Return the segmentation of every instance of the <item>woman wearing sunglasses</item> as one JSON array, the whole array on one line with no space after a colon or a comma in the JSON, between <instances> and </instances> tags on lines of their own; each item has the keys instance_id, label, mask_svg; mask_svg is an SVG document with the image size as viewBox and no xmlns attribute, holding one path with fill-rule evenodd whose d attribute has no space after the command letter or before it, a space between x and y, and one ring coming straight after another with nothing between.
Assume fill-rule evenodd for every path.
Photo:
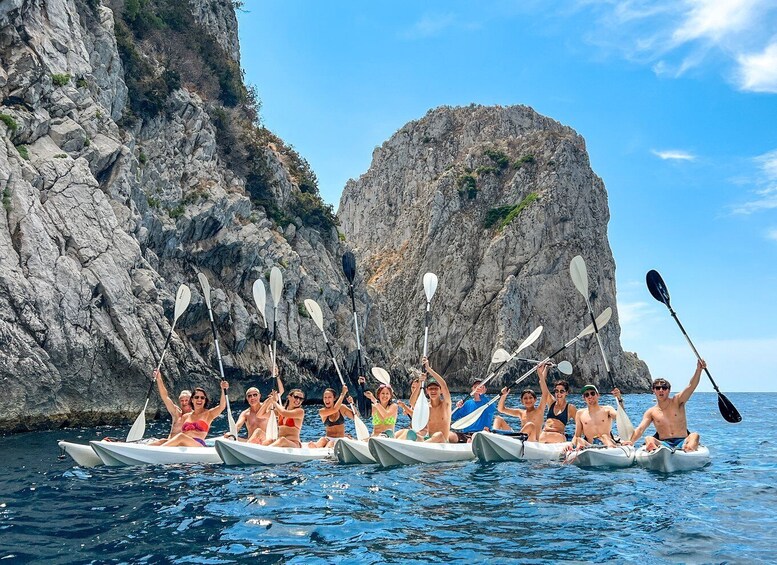
<instances>
[{"instance_id":1,"label":"woman wearing sunglasses","mask_svg":"<svg viewBox=\"0 0 777 565\"><path fill-rule=\"evenodd\" d=\"M566 428L569 423L574 421L578 409L572 404L568 403L569 383L564 380L558 380L554 383L552 394L547 388L542 386L544 383L544 379L540 379L542 393L545 397L548 404L548 409L544 426L539 438L540 443L559 443L571 440L566 433Z\"/></svg>"},{"instance_id":2,"label":"woman wearing sunglasses","mask_svg":"<svg viewBox=\"0 0 777 565\"><path fill-rule=\"evenodd\" d=\"M374 395L371 391L366 391L365 395L372 403L372 410L373 436L384 434L389 437L393 437L397 419L398 408L397 404L392 403L393 391L389 385L384 384L380 384Z\"/></svg>"},{"instance_id":3,"label":"woman wearing sunglasses","mask_svg":"<svg viewBox=\"0 0 777 565\"><path fill-rule=\"evenodd\" d=\"M322 400L324 405L319 411L325 430L326 435L322 437L316 442L309 442L308 447L314 448L333 447L337 439L346 437L345 430L345 417L353 419L354 414L349 407L343 405L343 402L346 397L348 390L347 386L343 386L342 391L335 401L335 390L329 387L324 391ZM349 404L353 402L349 397Z\"/></svg>"},{"instance_id":4,"label":"woman wearing sunglasses","mask_svg":"<svg viewBox=\"0 0 777 565\"><path fill-rule=\"evenodd\" d=\"M278 439L272 442L265 441L264 444L276 447L302 447L300 439L300 433L305 414L302 405L305 398L304 393L299 389L292 389L289 393L285 407L280 404L277 393L272 394L273 401L271 408L278 415Z\"/></svg>"},{"instance_id":5,"label":"woman wearing sunglasses","mask_svg":"<svg viewBox=\"0 0 777 565\"><path fill-rule=\"evenodd\" d=\"M194 389L191 399L193 411L184 416L181 432L161 445L166 446L206 447L205 439L212 421L226 409L226 392L229 387L228 381L221 381L221 395L219 405L208 410L209 399L204 389L198 387Z\"/></svg>"}]
</instances>

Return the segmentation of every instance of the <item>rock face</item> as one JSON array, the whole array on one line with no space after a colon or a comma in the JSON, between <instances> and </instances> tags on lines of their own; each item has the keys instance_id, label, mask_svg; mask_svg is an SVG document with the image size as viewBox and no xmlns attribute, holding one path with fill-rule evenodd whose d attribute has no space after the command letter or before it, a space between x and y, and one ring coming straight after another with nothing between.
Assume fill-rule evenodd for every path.
<instances>
[{"instance_id":1,"label":"rock face","mask_svg":"<svg viewBox=\"0 0 777 565\"><path fill-rule=\"evenodd\" d=\"M269 389L269 356L260 338L266 333L250 292L254 279L263 279L269 292L269 269L278 265L284 274L284 294L278 310L279 358L287 384L303 384L312 394L335 382L320 334L301 306L306 297L321 303L337 355L355 349L350 324L352 311L340 265L341 245L334 227L311 226L298 208L281 208L291 202L306 202L309 212L321 212L309 185L302 193L298 167L280 142L253 143L251 175L225 161L218 120L239 116L239 106L220 105L224 94L186 83L153 101L161 107L140 117L127 111L138 91L149 97L153 90L127 81L143 59L152 76L167 76L151 34L140 40L127 35L126 21L143 30L140 16L121 12L123 3L103 5L93 0L13 0L0 4L0 187L4 196L0 224L0 375L6 395L6 408L0 418L0 432L64 425L118 421L137 415L170 326L176 288L184 282L192 287L192 304L179 322L163 371L173 389L203 385L216 394L218 372L208 319L195 274L200 270L209 277L232 400L241 398L243 389L254 383ZM196 24L213 36L208 57L222 52L224 61L236 64L239 56L234 11L230 1L190 1L190 15L180 3L167 4L170 27ZM249 195L249 181L269 194L264 204ZM238 144L254 127L234 129ZM368 309L363 290L356 297L361 313ZM143 3L147 10L166 7L159 1ZM161 406L153 393L151 408Z\"/></svg>"},{"instance_id":2,"label":"rock face","mask_svg":"<svg viewBox=\"0 0 777 565\"><path fill-rule=\"evenodd\" d=\"M492 351L498 346L512 351L538 324L545 326L541 339L524 354L540 359L559 348L591 322L583 297L573 286L568 269L573 256L581 254L587 263L592 306L597 314L609 306L615 311L612 321L603 329L602 337L616 383L625 390L643 389L650 381L646 365L620 347L615 295L615 266L607 238L608 206L604 184L591 170L583 139L576 132L523 106L505 107L472 106L465 108L442 107L429 112L423 119L407 124L375 151L370 169L356 181L350 181L343 192L338 215L348 239L367 271L368 283L388 339L392 365L404 365L419 357L423 343L425 298L421 280L426 271L437 273L440 283L433 299L430 335L430 362L458 388L465 389L471 377L485 375ZM570 380L577 384L593 381L608 391L610 387L595 339L585 338L556 358L570 360L576 369ZM526 382L536 386L536 377Z\"/></svg>"}]
</instances>

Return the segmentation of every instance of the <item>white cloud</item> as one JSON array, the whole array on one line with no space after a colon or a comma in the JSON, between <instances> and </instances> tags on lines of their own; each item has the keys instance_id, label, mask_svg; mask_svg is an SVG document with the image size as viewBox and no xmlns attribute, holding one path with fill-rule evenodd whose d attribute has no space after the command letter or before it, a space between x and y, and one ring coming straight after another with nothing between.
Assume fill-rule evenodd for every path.
<instances>
[{"instance_id":1,"label":"white cloud","mask_svg":"<svg viewBox=\"0 0 777 565\"><path fill-rule=\"evenodd\" d=\"M773 42L766 47L761 53L742 55L738 56L737 60L740 66L739 70L740 88L745 91L777 93L777 42Z\"/></svg>"},{"instance_id":2,"label":"white cloud","mask_svg":"<svg viewBox=\"0 0 777 565\"><path fill-rule=\"evenodd\" d=\"M757 212L777 208L777 150L774 150L753 159L759 169L755 182L758 189L752 192L758 197L753 200L734 206L732 210L734 214L743 215L748 215ZM770 235L766 237L772 239Z\"/></svg>"},{"instance_id":3,"label":"white cloud","mask_svg":"<svg viewBox=\"0 0 777 565\"><path fill-rule=\"evenodd\" d=\"M690 0L683 3L689 8L685 14L685 18L679 27L674 30L673 38L678 45L683 43L700 39L708 39L714 42L720 42L727 36L740 32L749 28L758 11L759 0Z\"/></svg>"},{"instance_id":4,"label":"white cloud","mask_svg":"<svg viewBox=\"0 0 777 565\"><path fill-rule=\"evenodd\" d=\"M768 230L766 234L766 238L770 240L777 241L777 228L772 228Z\"/></svg>"},{"instance_id":5,"label":"white cloud","mask_svg":"<svg viewBox=\"0 0 777 565\"><path fill-rule=\"evenodd\" d=\"M694 155L686 151L680 150L652 150L651 152L655 155L661 159L666 160L686 160L691 161L697 159Z\"/></svg>"},{"instance_id":6,"label":"white cloud","mask_svg":"<svg viewBox=\"0 0 777 565\"><path fill-rule=\"evenodd\" d=\"M456 18L453 14L449 14L424 15L421 19L417 21L404 33L404 37L408 39L414 39L431 37L440 35L444 31L452 27L456 22Z\"/></svg>"}]
</instances>

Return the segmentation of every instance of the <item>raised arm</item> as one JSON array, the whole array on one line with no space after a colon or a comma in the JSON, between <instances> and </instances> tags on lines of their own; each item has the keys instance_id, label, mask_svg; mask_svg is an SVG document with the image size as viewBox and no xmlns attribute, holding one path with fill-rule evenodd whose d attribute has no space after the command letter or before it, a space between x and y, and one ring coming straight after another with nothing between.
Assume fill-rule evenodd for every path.
<instances>
[{"instance_id":1,"label":"raised arm","mask_svg":"<svg viewBox=\"0 0 777 565\"><path fill-rule=\"evenodd\" d=\"M677 395L677 397L681 405L687 402L697 387L700 381L701 371L707 368L706 362L702 359L697 360L697 367L687 387Z\"/></svg>"},{"instance_id":2,"label":"raised arm","mask_svg":"<svg viewBox=\"0 0 777 565\"><path fill-rule=\"evenodd\" d=\"M445 402L450 405L451 401L449 388L445 380L442 376L432 369L428 361L428 357L423 359L424 366L428 373L430 373L440 385L441 391Z\"/></svg>"},{"instance_id":3,"label":"raised arm","mask_svg":"<svg viewBox=\"0 0 777 565\"><path fill-rule=\"evenodd\" d=\"M226 392L229 387L228 381L223 380L220 384L221 388L221 395L219 405L213 408L209 409L208 413L211 421L221 414L225 410L226 406Z\"/></svg>"},{"instance_id":4,"label":"raised arm","mask_svg":"<svg viewBox=\"0 0 777 565\"><path fill-rule=\"evenodd\" d=\"M153 375L159 391L160 397L174 421L181 416L182 413L180 409L170 398L162 377L161 373L158 369L154 369Z\"/></svg>"},{"instance_id":5,"label":"raised arm","mask_svg":"<svg viewBox=\"0 0 777 565\"><path fill-rule=\"evenodd\" d=\"M537 371L541 392L541 402L540 409L543 409L542 402L548 405L553 402L554 398L550 392L547 386L547 376L549 367L548 364L541 364Z\"/></svg>"},{"instance_id":6,"label":"raised arm","mask_svg":"<svg viewBox=\"0 0 777 565\"><path fill-rule=\"evenodd\" d=\"M513 409L505 407L505 402L510 389L506 387L501 390L501 391L497 409L499 413L505 414L520 418L523 422L523 411L519 409Z\"/></svg>"},{"instance_id":7,"label":"raised arm","mask_svg":"<svg viewBox=\"0 0 777 565\"><path fill-rule=\"evenodd\" d=\"M280 377L280 372L277 366L273 369L275 375L277 387L279 401L280 401L285 391L284 386Z\"/></svg>"}]
</instances>

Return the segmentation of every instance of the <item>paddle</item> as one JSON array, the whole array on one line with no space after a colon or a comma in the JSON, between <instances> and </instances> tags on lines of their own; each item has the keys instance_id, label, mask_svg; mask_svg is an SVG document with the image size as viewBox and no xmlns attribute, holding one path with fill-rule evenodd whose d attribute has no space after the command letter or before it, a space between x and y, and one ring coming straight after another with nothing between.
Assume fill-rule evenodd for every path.
<instances>
[{"instance_id":1,"label":"paddle","mask_svg":"<svg viewBox=\"0 0 777 565\"><path fill-rule=\"evenodd\" d=\"M557 365L551 362L550 366L558 369L558 371L566 375L571 375L573 371L573 368L570 362L566 361L562 361ZM499 348L493 353L491 364L502 361L510 358L510 353L503 349ZM517 357L515 358L519 361L534 363L539 363L539 360Z\"/></svg>"},{"instance_id":2,"label":"paddle","mask_svg":"<svg viewBox=\"0 0 777 565\"><path fill-rule=\"evenodd\" d=\"M501 362L501 364L484 379L480 384L484 386L498 374L502 367L517 356L519 352L531 345L539 338L543 330L543 326L538 326L518 347L512 355L503 349L497 349L492 357L491 363ZM471 392L471 397L475 392Z\"/></svg>"},{"instance_id":3,"label":"paddle","mask_svg":"<svg viewBox=\"0 0 777 565\"><path fill-rule=\"evenodd\" d=\"M283 278L280 270L276 265L271 269L270 278L270 289L274 307L273 314L273 338L271 356L273 366L272 370L274 376L277 372L277 322L279 306L283 289ZM265 434L266 439L271 440L277 439L278 433L277 421L271 417L268 421L268 425ZM279 403L281 398L278 398Z\"/></svg>"},{"instance_id":4,"label":"paddle","mask_svg":"<svg viewBox=\"0 0 777 565\"><path fill-rule=\"evenodd\" d=\"M428 272L423 277L423 285L426 298L425 325L423 352L423 357L426 358L428 354L428 333L430 322L430 303L436 291L438 279L434 273ZM429 417L429 404L425 394L425 380L415 404L413 408L413 414L411 420L411 427L415 432L419 432L427 425Z\"/></svg>"},{"instance_id":5,"label":"paddle","mask_svg":"<svg viewBox=\"0 0 777 565\"><path fill-rule=\"evenodd\" d=\"M358 321L355 302L354 286L354 282L356 274L356 262L354 254L350 251L346 251L342 257L342 263L343 271L349 283L349 290L352 306L354 327L357 345L357 379L364 375Z\"/></svg>"},{"instance_id":6,"label":"paddle","mask_svg":"<svg viewBox=\"0 0 777 565\"><path fill-rule=\"evenodd\" d=\"M378 381L387 386L390 386L390 376L388 372L384 369L380 367L372 367L371 371L373 375Z\"/></svg>"},{"instance_id":7,"label":"paddle","mask_svg":"<svg viewBox=\"0 0 777 565\"><path fill-rule=\"evenodd\" d=\"M323 315L320 306L313 299L305 299L304 304L307 311L322 334L329 354L335 367L337 373L342 386L344 387L345 383L343 378L335 356L325 332L323 324ZM368 428L361 419L353 404L349 403L354 416L354 423L356 431L357 439L362 440L368 439L370 435Z\"/></svg>"},{"instance_id":8,"label":"paddle","mask_svg":"<svg viewBox=\"0 0 777 565\"><path fill-rule=\"evenodd\" d=\"M514 382L513 386L518 384L530 376L541 364L550 360L583 337L595 332L594 323L590 324L571 340L556 351L538 363L531 369L522 375ZM496 395L492 400L466 416L452 423L450 428L460 430L470 426L479 419L482 414L488 407L499 399L499 395ZM608 323L612 314L612 310L608 306L595 320L596 327L602 327Z\"/></svg>"},{"instance_id":9,"label":"paddle","mask_svg":"<svg viewBox=\"0 0 777 565\"><path fill-rule=\"evenodd\" d=\"M589 298L589 292L587 268L582 256L578 255L573 258L570 264L570 274L574 285L583 297L594 325L596 339L604 362L605 368L613 388L617 388L605 353ZM620 437L629 439L634 432L634 428L630 420L623 407L623 399L617 399L616 408L616 426Z\"/></svg>"},{"instance_id":10,"label":"paddle","mask_svg":"<svg viewBox=\"0 0 777 565\"><path fill-rule=\"evenodd\" d=\"M178 287L175 301L173 321L164 344L157 367L157 371L160 370L177 321L189 305L191 296L190 289L184 283ZM133 442L142 439L145 432L146 423L145 416L145 411L149 402L155 379L152 379L143 408L136 418L126 438L126 442Z\"/></svg>"},{"instance_id":11,"label":"paddle","mask_svg":"<svg viewBox=\"0 0 777 565\"><path fill-rule=\"evenodd\" d=\"M252 289L253 297L264 324L266 330L268 327L266 316L266 292L264 284L261 279L257 279L254 283ZM268 419L265 431L265 439L271 439L274 441L278 436L278 430L277 419L272 413ZM268 343L268 347L271 359L271 372L275 375L275 363L272 345Z\"/></svg>"},{"instance_id":12,"label":"paddle","mask_svg":"<svg viewBox=\"0 0 777 565\"><path fill-rule=\"evenodd\" d=\"M687 334L670 304L670 299L668 290L660 274L655 270L651 270L647 273L646 280L648 289L653 297L660 302L666 305L670 312L697 358L701 360L700 355ZM741 422L742 418L739 412L727 397L721 393L707 368L704 370L718 396L718 407L723 418L730 423L736 423Z\"/></svg>"},{"instance_id":13,"label":"paddle","mask_svg":"<svg viewBox=\"0 0 777 565\"><path fill-rule=\"evenodd\" d=\"M225 379L222 360L217 331L212 312L210 293L210 285L206 276L202 273L198 273L198 279L200 283L205 301L208 311L209 319L212 332L214 339L221 379L223 382ZM236 438L238 437L236 425L233 416L231 412L229 398L225 390L226 408L230 433Z\"/></svg>"}]
</instances>

